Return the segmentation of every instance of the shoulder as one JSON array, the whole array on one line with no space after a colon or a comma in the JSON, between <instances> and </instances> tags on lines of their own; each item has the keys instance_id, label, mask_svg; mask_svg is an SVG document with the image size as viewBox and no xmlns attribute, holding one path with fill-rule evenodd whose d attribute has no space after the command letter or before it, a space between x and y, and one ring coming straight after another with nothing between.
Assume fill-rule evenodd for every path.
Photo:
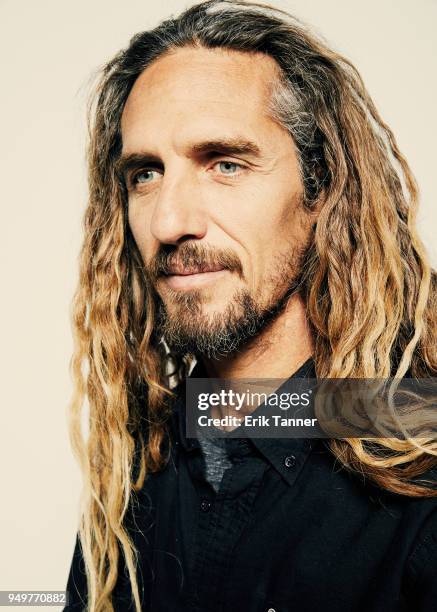
<instances>
[{"instance_id":1,"label":"shoulder","mask_svg":"<svg viewBox=\"0 0 437 612\"><path fill-rule=\"evenodd\" d=\"M80 612L86 608L87 602L87 582L85 566L79 534L77 532L75 541L73 555L71 563L66 587L67 597L67 603L62 612Z\"/></svg>"},{"instance_id":2,"label":"shoulder","mask_svg":"<svg viewBox=\"0 0 437 612\"><path fill-rule=\"evenodd\" d=\"M407 561L404 579L407 593L413 603L414 599L416 610L435 610L435 605L437 598L437 502L422 523L414 541Z\"/></svg>"}]
</instances>

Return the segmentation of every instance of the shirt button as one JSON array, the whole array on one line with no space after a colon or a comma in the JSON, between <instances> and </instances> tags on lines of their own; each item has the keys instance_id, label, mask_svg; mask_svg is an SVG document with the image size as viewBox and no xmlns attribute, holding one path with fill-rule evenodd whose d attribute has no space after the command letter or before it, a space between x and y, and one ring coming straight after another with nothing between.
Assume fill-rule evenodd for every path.
<instances>
[{"instance_id":1,"label":"shirt button","mask_svg":"<svg viewBox=\"0 0 437 612\"><path fill-rule=\"evenodd\" d=\"M294 455L290 455L290 456L285 457L284 462L285 467L290 468L294 467L296 464L296 458Z\"/></svg>"},{"instance_id":2,"label":"shirt button","mask_svg":"<svg viewBox=\"0 0 437 612\"><path fill-rule=\"evenodd\" d=\"M210 510L211 506L211 502L205 499L203 500L202 500L200 504L200 508L203 512L207 512Z\"/></svg>"},{"instance_id":3,"label":"shirt button","mask_svg":"<svg viewBox=\"0 0 437 612\"><path fill-rule=\"evenodd\" d=\"M275 612L277 611L273 608L270 608L266 611L269 612Z\"/></svg>"}]
</instances>

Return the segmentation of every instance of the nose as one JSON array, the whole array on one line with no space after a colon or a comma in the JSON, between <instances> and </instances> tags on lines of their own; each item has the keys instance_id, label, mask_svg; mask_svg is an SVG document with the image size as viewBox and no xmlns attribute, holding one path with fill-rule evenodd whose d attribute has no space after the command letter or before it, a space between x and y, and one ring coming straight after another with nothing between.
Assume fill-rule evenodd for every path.
<instances>
[{"instance_id":1,"label":"nose","mask_svg":"<svg viewBox=\"0 0 437 612\"><path fill-rule=\"evenodd\" d=\"M202 206L199 186L195 179L194 173L190 173L186 168L181 168L178 172L167 169L162 180L159 194L156 201L151 221L151 234L163 244L178 244L182 239L193 238L199 239L205 236L207 229L205 210Z\"/></svg>"}]
</instances>

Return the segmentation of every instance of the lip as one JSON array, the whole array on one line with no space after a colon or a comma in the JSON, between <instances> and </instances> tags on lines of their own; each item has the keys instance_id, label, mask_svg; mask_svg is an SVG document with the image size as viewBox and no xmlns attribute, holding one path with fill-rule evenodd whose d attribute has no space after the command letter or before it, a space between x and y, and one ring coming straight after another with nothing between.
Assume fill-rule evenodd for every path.
<instances>
[{"instance_id":1,"label":"lip","mask_svg":"<svg viewBox=\"0 0 437 612\"><path fill-rule=\"evenodd\" d=\"M185 271L182 273L172 274L162 277L163 282L169 287L174 290L187 290L209 284L221 278L227 271L226 269L219 269L219 270L199 272L191 272Z\"/></svg>"},{"instance_id":2,"label":"lip","mask_svg":"<svg viewBox=\"0 0 437 612\"><path fill-rule=\"evenodd\" d=\"M196 274L201 273L214 272L224 270L220 265L213 265L208 267L204 266L203 267L195 266L191 266L185 267L175 264L177 265L170 266L168 270L168 275L183 275L183 276Z\"/></svg>"}]
</instances>

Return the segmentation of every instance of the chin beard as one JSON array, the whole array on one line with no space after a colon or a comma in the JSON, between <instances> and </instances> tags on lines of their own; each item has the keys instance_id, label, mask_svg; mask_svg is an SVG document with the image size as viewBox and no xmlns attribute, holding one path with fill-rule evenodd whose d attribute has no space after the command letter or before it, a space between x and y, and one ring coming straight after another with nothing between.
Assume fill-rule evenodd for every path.
<instances>
[{"instance_id":1,"label":"chin beard","mask_svg":"<svg viewBox=\"0 0 437 612\"><path fill-rule=\"evenodd\" d=\"M291 295L299 290L298 278L291 281L288 277L288 282L282 294L273 303L263 307L257 303L251 294L245 290L238 291L224 312L208 316L202 313L202 305L200 292L192 292L188 294L176 295L175 300L179 307L176 314L170 315L161 299L159 299L156 330L159 337L163 337L171 353L178 355L192 354L198 357L217 360L235 352L243 346L249 340L258 334L283 311ZM284 278L280 284L276 278L273 287L284 286Z\"/></svg>"}]
</instances>

